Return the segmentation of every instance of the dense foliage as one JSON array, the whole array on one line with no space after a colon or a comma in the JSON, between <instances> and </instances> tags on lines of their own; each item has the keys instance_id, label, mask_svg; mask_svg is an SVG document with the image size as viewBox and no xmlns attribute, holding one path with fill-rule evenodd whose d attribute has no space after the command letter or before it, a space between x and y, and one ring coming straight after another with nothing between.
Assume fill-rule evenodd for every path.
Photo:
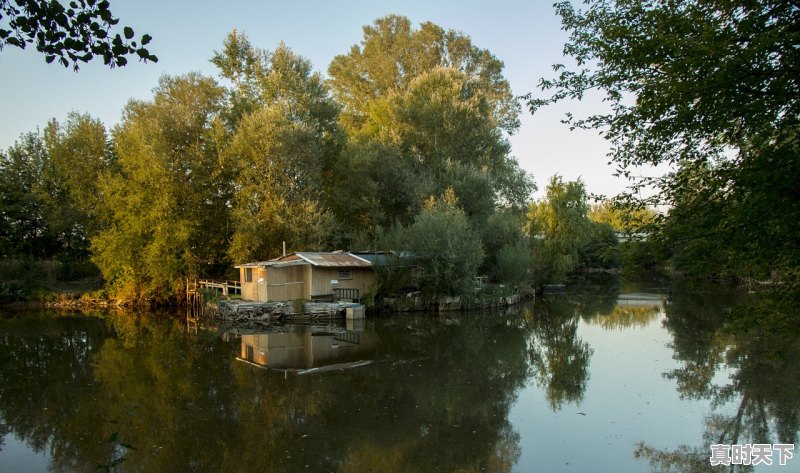
<instances>
[{"instance_id":1,"label":"dense foliage","mask_svg":"<svg viewBox=\"0 0 800 473\"><path fill-rule=\"evenodd\" d=\"M570 38L563 51L577 62L573 69L557 66L558 78L542 81L542 89L554 91L549 97L529 101L532 109L560 100L580 98L589 93L601 94L611 106L609 112L586 117L568 117L574 126L601 129L612 145L611 158L628 177L637 165L666 164L672 170L663 177L634 180L631 197L642 187L653 186L659 191L649 202L670 207L658 238L678 268L698 275L727 275L795 281L800 261L797 238L800 233L798 121L800 117L800 35L800 9L795 1L769 0L756 2L683 0L671 2L646 2L623 0L591 0L583 10L566 1L555 5Z\"/></svg>"},{"instance_id":2,"label":"dense foliage","mask_svg":"<svg viewBox=\"0 0 800 473\"><path fill-rule=\"evenodd\" d=\"M426 22L416 31L406 17L388 16L365 28L362 44L333 59L326 82L308 61L282 44L270 52L253 46L245 35L233 30L210 60L219 70L218 80L195 73L161 79L150 100L130 101L120 122L109 134L92 118L72 115L64 127L54 122L42 133L25 134L0 160L0 214L5 222L1 244L4 258L52 258L75 253L95 263L115 296L136 299L166 299L178 294L187 277L228 276L234 264L278 256L285 241L288 251L346 249L413 253L422 292L430 298L470 292L479 273L504 283L523 284L528 276L529 251L523 225L533 183L510 154L508 136L518 128L519 105L502 73L502 61L472 44L468 36ZM403 237L374 246L387 232ZM385 292L402 286L384 284Z\"/></svg>"}]
</instances>

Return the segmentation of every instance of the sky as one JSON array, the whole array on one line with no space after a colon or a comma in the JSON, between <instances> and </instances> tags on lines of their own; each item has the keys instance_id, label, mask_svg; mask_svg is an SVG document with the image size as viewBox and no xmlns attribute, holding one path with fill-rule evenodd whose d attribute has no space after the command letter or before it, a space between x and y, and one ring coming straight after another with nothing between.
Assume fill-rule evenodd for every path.
<instances>
[{"instance_id":1,"label":"sky","mask_svg":"<svg viewBox=\"0 0 800 473\"><path fill-rule=\"evenodd\" d=\"M111 10L123 25L131 26L139 37L146 32L154 38L147 48L159 58L158 63L142 63L133 58L126 67L109 69L96 58L76 72L56 64L46 64L42 55L29 45L25 51L9 46L0 51L0 149L6 150L21 134L44 127L52 117L62 122L70 111L87 113L101 120L110 128L119 122L125 104L131 99L148 100L162 75L180 75L194 70L217 78L217 70L208 60L233 28L246 33L254 46L272 51L281 41L308 60L326 77L327 67L336 55L345 53L362 40L362 27L387 14L407 16L417 28L425 20L469 35L477 47L487 49L505 64L504 74L516 95L544 95L537 87L540 79L553 77L553 64L570 62L561 55L566 36L549 0L491 1L464 0L358 1L353 0L289 2L229 0L225 2L201 0L191 1L111 0ZM582 178L589 193L614 195L624 190L627 181L613 177L614 167L608 164L608 143L595 131L571 130L560 122L568 111L580 116L603 109L600 100L558 104L532 114L523 107L520 130L511 137L512 151L523 169L532 174L539 189L534 197L541 197L549 178L557 173L567 180Z\"/></svg>"}]
</instances>

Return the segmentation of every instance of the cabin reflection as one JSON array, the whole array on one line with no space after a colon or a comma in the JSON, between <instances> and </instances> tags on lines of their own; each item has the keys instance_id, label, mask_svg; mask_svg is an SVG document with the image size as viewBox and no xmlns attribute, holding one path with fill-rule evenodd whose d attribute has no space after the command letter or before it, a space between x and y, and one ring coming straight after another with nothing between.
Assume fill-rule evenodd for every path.
<instances>
[{"instance_id":1,"label":"cabin reflection","mask_svg":"<svg viewBox=\"0 0 800 473\"><path fill-rule=\"evenodd\" d=\"M663 310L667 295L659 293L620 293L617 297L617 305L621 307L634 307L659 309Z\"/></svg>"},{"instance_id":2,"label":"cabin reflection","mask_svg":"<svg viewBox=\"0 0 800 473\"><path fill-rule=\"evenodd\" d=\"M351 331L342 327L303 325L285 325L274 331L241 336L241 349L238 359L261 367L280 370L303 370L373 359L379 343L377 336L365 331L363 323L357 326L350 324Z\"/></svg>"}]
</instances>

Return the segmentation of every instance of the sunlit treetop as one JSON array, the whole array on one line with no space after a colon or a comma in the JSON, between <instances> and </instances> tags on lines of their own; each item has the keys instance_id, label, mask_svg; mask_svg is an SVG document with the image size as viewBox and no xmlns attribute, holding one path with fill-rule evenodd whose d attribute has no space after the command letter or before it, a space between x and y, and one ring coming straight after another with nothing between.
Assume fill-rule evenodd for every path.
<instances>
[{"instance_id":1,"label":"sunlit treetop","mask_svg":"<svg viewBox=\"0 0 800 473\"><path fill-rule=\"evenodd\" d=\"M122 33L112 33L112 29L120 21L111 14L109 1L85 0L70 1L66 6L56 0L0 0L0 51L7 45L25 49L28 44L35 44L37 51L44 53L47 64L56 61L66 67L72 66L76 72L81 62L85 63L97 56L102 57L105 65L111 67L127 65L127 56L136 54L140 60L157 62L158 58L144 47L152 40L148 34L143 35L139 41L132 41L135 35L133 29L128 26L122 27Z\"/></svg>"}]
</instances>

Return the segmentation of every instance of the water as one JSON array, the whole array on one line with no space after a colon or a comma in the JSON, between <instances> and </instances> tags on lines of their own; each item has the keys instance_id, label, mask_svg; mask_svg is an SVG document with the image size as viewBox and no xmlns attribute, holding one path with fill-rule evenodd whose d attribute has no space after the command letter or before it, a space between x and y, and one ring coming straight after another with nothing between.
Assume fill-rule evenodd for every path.
<instances>
[{"instance_id":1,"label":"water","mask_svg":"<svg viewBox=\"0 0 800 473\"><path fill-rule=\"evenodd\" d=\"M363 325L285 325L258 332L191 326L162 317L101 314L89 317L19 314L0 320L0 471L343 471L497 471L588 472L711 471L708 460L710 443L796 443L800 421L800 344L795 337L758 328L746 334L723 330L725 322L745 301L739 292L715 288L669 288L661 281L629 282L611 279L583 284L503 314L492 312L442 316L422 314L370 319ZM754 471L800 471L800 457L781 467L756 467Z\"/></svg>"}]
</instances>

